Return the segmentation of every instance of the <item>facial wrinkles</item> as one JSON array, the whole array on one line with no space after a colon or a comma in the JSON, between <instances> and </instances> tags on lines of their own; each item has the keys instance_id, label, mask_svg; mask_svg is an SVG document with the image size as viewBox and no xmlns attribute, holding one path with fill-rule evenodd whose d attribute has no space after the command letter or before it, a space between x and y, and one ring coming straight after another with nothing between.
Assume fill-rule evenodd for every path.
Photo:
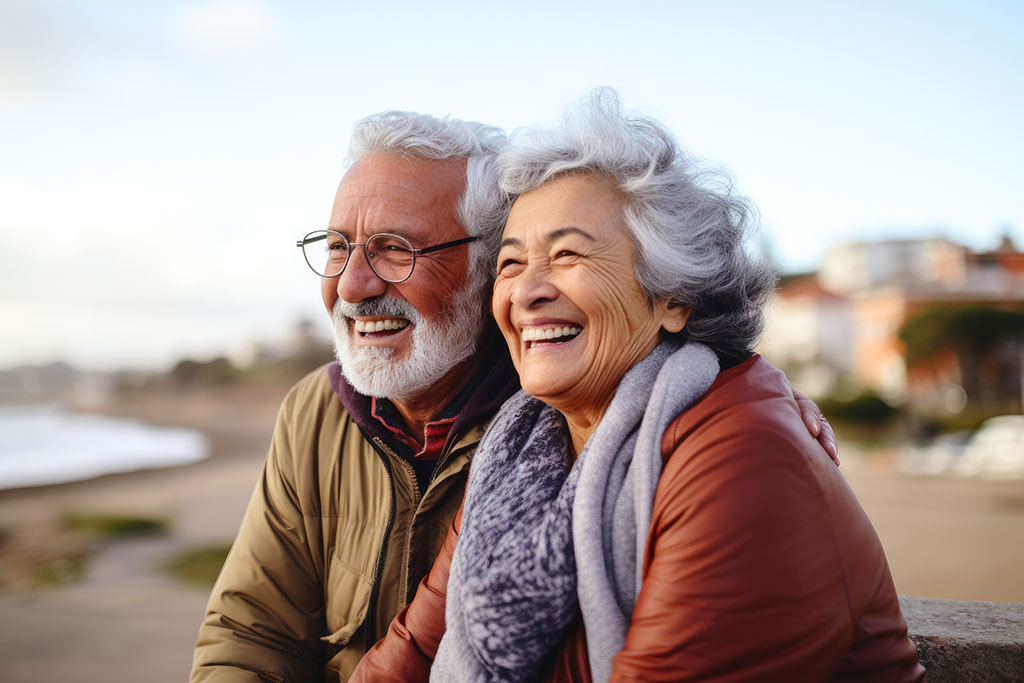
<instances>
[{"instance_id":1,"label":"facial wrinkles","mask_svg":"<svg viewBox=\"0 0 1024 683\"><path fill-rule=\"evenodd\" d=\"M506 249L499 258L510 261L505 278L499 273L495 286L494 311L511 345L526 390L565 414L576 446L581 447L607 409L625 373L650 353L660 340L664 311L661 303L651 304L636 279L632 243L623 224L622 203L614 185L597 176L567 176L555 179L517 198L505 226ZM522 342L521 324L546 318L580 323L584 330L577 337L546 349L527 350Z\"/></svg>"},{"instance_id":2,"label":"facial wrinkles","mask_svg":"<svg viewBox=\"0 0 1024 683\"><path fill-rule=\"evenodd\" d=\"M589 332L585 340L594 352L579 354L587 363L582 380L566 390L558 399L566 411L589 417L594 422L599 421L614 395L618 385L626 372L650 353L657 341L657 336L641 335L636 322L636 307L647 303L644 297L642 303L626 293L635 293L635 283L625 279L621 273L606 272L604 277L590 279L593 295L603 303L598 310L588 311L586 326Z\"/></svg>"},{"instance_id":3,"label":"facial wrinkles","mask_svg":"<svg viewBox=\"0 0 1024 683\"><path fill-rule=\"evenodd\" d=\"M465 185L465 159L432 160L410 159L372 153L359 159L347 172L336 194L328 227L345 235L350 241L361 243L374 233L388 232L401 235L419 247L465 236L456 217L454 207ZM448 251L435 252L426 257L417 259L414 280L424 280L427 275L441 282L445 293L452 292L463 277L467 252L464 247ZM333 310L335 291L324 290L323 295L329 310ZM349 300L361 300L367 296L353 297ZM405 283L404 288L408 289L413 283Z\"/></svg>"},{"instance_id":4,"label":"facial wrinkles","mask_svg":"<svg viewBox=\"0 0 1024 683\"><path fill-rule=\"evenodd\" d=\"M558 239L529 254L512 247L504 255L523 260L530 272L526 277L534 277L559 292L552 302L540 302L536 308L520 308L512 313L515 339L511 339L519 363L523 363L524 339L518 328L518 321L547 316L580 321L585 327L585 336L581 341L588 346L577 355L577 362L584 363L580 381L544 398L568 412L597 421L605 410L625 372L648 354L658 342L657 325L653 325L653 311L635 279L631 259L624 261L621 251L631 246L623 240L594 242L577 235ZM496 284L496 294L501 288L518 286L514 276ZM562 249L567 249L579 256L557 256ZM582 291L587 291L586 301L572 299ZM509 298L514 290L508 289L499 295ZM559 315L570 310L580 311L574 314ZM566 308L557 301L564 296Z\"/></svg>"},{"instance_id":5,"label":"facial wrinkles","mask_svg":"<svg viewBox=\"0 0 1024 683\"><path fill-rule=\"evenodd\" d=\"M398 175L385 172L360 174L355 180L347 176L342 186L345 192L339 192L332 209L332 225L344 226L355 233L372 225L389 222L392 217L416 215L422 212L425 207L416 203L411 203L407 198L422 197L422 189L410 186Z\"/></svg>"},{"instance_id":6,"label":"facial wrinkles","mask_svg":"<svg viewBox=\"0 0 1024 683\"><path fill-rule=\"evenodd\" d=\"M344 179L332 209L331 226L351 239L383 231L395 232L413 240L415 236L402 231L407 228L417 231L417 226L433 228L439 220L454 225L459 224L454 207L465 186L465 161L456 159L442 160L415 160L374 155L368 155L355 164Z\"/></svg>"}]
</instances>

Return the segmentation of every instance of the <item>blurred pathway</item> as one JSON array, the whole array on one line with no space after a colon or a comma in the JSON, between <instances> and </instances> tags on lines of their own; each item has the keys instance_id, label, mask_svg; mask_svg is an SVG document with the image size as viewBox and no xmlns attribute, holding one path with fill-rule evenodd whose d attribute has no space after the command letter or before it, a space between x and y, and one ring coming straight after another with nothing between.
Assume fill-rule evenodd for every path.
<instances>
[{"instance_id":1,"label":"blurred pathway","mask_svg":"<svg viewBox=\"0 0 1024 683\"><path fill-rule=\"evenodd\" d=\"M126 539L103 543L90 560L86 576L78 583L60 588L0 596L0 681L7 683L46 683L65 680L86 683L179 683L187 679L195 636L203 615L208 591L178 582L156 568L170 556L197 544L231 542L263 457L220 459L178 469L117 476L64 488L43 491L29 500L0 501L0 515L21 514L24 520L58 510L118 512L167 517L173 524L167 537Z\"/></svg>"},{"instance_id":2,"label":"blurred pathway","mask_svg":"<svg viewBox=\"0 0 1024 683\"><path fill-rule=\"evenodd\" d=\"M1002 602L1024 602L1024 480L998 481L902 474L895 465L897 451L864 453L844 442L840 447L843 472L869 516L883 544L899 595Z\"/></svg>"}]
</instances>

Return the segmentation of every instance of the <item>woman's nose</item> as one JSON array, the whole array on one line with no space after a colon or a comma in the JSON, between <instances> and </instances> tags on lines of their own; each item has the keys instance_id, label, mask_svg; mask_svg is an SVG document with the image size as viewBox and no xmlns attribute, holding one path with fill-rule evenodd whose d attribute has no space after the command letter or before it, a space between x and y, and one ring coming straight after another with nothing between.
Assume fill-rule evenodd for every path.
<instances>
[{"instance_id":1,"label":"woman's nose","mask_svg":"<svg viewBox=\"0 0 1024 683\"><path fill-rule=\"evenodd\" d=\"M366 258L365 250L361 245L352 247L344 272L338 276L336 285L339 298L350 303L358 303L368 299L382 295L386 290L389 284L378 276L371 268Z\"/></svg>"},{"instance_id":2,"label":"woman's nose","mask_svg":"<svg viewBox=\"0 0 1024 683\"><path fill-rule=\"evenodd\" d=\"M522 308L534 308L556 299L559 295L559 291L552 282L550 266L536 264L538 265L528 265L516 280L511 299L513 305Z\"/></svg>"}]
</instances>

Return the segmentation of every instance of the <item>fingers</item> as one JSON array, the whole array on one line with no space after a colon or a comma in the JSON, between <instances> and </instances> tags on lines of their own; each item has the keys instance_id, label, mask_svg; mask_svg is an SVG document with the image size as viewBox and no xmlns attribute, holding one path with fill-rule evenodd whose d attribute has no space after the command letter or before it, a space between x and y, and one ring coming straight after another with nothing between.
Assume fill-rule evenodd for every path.
<instances>
[{"instance_id":1,"label":"fingers","mask_svg":"<svg viewBox=\"0 0 1024 683\"><path fill-rule=\"evenodd\" d=\"M804 394L794 389L793 394L801 414L801 418L810 434L816 438L821 446L838 467L840 463L838 455L838 443L833 429L816 404Z\"/></svg>"},{"instance_id":2,"label":"fingers","mask_svg":"<svg viewBox=\"0 0 1024 683\"><path fill-rule=\"evenodd\" d=\"M794 389L793 394L801 414L802 419L804 423L811 435L817 438L820 436L821 427L820 423L823 418L823 416L817 405L801 392Z\"/></svg>"},{"instance_id":3,"label":"fingers","mask_svg":"<svg viewBox=\"0 0 1024 683\"><path fill-rule=\"evenodd\" d=\"M820 433L817 438L822 447L834 462L837 467L841 464L838 453L838 443L834 432L830 424L823 415L820 420Z\"/></svg>"},{"instance_id":4,"label":"fingers","mask_svg":"<svg viewBox=\"0 0 1024 683\"><path fill-rule=\"evenodd\" d=\"M817 410L817 406L805 398L804 401L797 401L800 407L802 420L812 436L820 439L821 427L820 419L823 419L821 415ZM805 409L804 402L809 403L814 410Z\"/></svg>"}]
</instances>

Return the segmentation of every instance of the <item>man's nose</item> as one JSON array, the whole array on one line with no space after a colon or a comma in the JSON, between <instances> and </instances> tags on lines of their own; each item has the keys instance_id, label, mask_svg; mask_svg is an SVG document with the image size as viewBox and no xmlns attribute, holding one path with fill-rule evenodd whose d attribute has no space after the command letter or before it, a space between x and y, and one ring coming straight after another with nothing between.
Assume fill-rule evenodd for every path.
<instances>
[{"instance_id":1,"label":"man's nose","mask_svg":"<svg viewBox=\"0 0 1024 683\"><path fill-rule=\"evenodd\" d=\"M363 246L356 246L351 249L344 272L337 279L337 294L343 300L350 303L357 303L383 294L389 285L372 270L367 260Z\"/></svg>"}]
</instances>

